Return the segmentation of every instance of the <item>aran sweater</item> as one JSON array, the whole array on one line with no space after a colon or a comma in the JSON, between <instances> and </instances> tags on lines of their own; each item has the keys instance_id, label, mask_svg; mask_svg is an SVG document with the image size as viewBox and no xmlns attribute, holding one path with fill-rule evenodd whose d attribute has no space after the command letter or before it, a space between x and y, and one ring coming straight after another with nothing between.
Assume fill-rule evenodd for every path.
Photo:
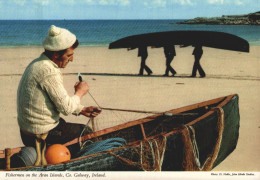
<instances>
[{"instance_id":1,"label":"aran sweater","mask_svg":"<svg viewBox=\"0 0 260 180\"><path fill-rule=\"evenodd\" d=\"M63 85L63 80L61 72L57 65L53 62L46 56L42 53L41 56L30 63L26 69L20 81L17 94L17 101L18 123L21 129L30 133L37 134L41 134L45 133L49 131L57 126L59 122L60 114L68 115L72 113L78 115L83 107L80 103L80 99L77 95L69 96Z\"/></svg>"}]
</instances>

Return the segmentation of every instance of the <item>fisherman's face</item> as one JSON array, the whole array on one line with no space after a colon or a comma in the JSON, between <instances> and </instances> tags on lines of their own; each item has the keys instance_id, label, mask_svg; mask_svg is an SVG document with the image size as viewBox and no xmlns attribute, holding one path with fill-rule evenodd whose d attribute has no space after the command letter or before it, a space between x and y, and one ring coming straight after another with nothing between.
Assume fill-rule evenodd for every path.
<instances>
[{"instance_id":1,"label":"fisherman's face","mask_svg":"<svg viewBox=\"0 0 260 180\"><path fill-rule=\"evenodd\" d=\"M73 61L73 57L75 49L71 47L72 48L68 48L65 53L61 56L60 55L57 59L57 63L55 64L57 64L59 68L65 68L70 61L72 62Z\"/></svg>"}]
</instances>

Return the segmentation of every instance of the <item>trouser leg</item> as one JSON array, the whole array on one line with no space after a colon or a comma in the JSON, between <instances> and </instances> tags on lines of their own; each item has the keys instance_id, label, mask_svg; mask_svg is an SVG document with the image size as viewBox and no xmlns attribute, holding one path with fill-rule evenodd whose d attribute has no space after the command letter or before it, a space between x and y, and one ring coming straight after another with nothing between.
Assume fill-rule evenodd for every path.
<instances>
[{"instance_id":1,"label":"trouser leg","mask_svg":"<svg viewBox=\"0 0 260 180\"><path fill-rule=\"evenodd\" d=\"M170 71L173 75L177 73L176 72L171 66L171 63L174 57L175 56L170 56L166 58L166 68L165 75L168 75Z\"/></svg>"},{"instance_id":2,"label":"trouser leg","mask_svg":"<svg viewBox=\"0 0 260 180\"><path fill-rule=\"evenodd\" d=\"M143 70L145 70L148 74L152 73L152 70L145 64L147 57L148 56L145 56L141 57L141 64L139 74L142 75L143 75Z\"/></svg>"},{"instance_id":3,"label":"trouser leg","mask_svg":"<svg viewBox=\"0 0 260 180\"><path fill-rule=\"evenodd\" d=\"M198 62L198 67L197 68L199 72L200 76L205 76L205 73L200 64L200 62Z\"/></svg>"},{"instance_id":4,"label":"trouser leg","mask_svg":"<svg viewBox=\"0 0 260 180\"><path fill-rule=\"evenodd\" d=\"M139 75L143 75L143 73L145 66L145 62L146 58L142 57L141 58L141 62L140 66Z\"/></svg>"},{"instance_id":5,"label":"trouser leg","mask_svg":"<svg viewBox=\"0 0 260 180\"><path fill-rule=\"evenodd\" d=\"M200 65L200 59L202 55L194 55L195 59L194 66L193 64L192 76L196 76L196 70L197 72L198 68L201 68L200 71L201 69L204 73L204 71L203 71Z\"/></svg>"},{"instance_id":6,"label":"trouser leg","mask_svg":"<svg viewBox=\"0 0 260 180\"><path fill-rule=\"evenodd\" d=\"M169 59L168 68L169 70L173 75L176 74L176 70L175 72L174 68L171 67L171 62L172 62L174 57L172 57Z\"/></svg>"},{"instance_id":7,"label":"trouser leg","mask_svg":"<svg viewBox=\"0 0 260 180\"><path fill-rule=\"evenodd\" d=\"M166 58L166 66L165 75L168 75L170 70L170 66L171 60L168 58Z\"/></svg>"},{"instance_id":8,"label":"trouser leg","mask_svg":"<svg viewBox=\"0 0 260 180\"><path fill-rule=\"evenodd\" d=\"M63 144L74 139L79 137L81 134L84 129L83 135L88 134L92 132L91 128L87 126L84 131L85 125L84 124L70 123L66 122L64 119L60 118L60 120L59 125L50 131L46 141L48 145L52 144L56 144L58 143Z\"/></svg>"},{"instance_id":9,"label":"trouser leg","mask_svg":"<svg viewBox=\"0 0 260 180\"><path fill-rule=\"evenodd\" d=\"M47 146L49 146L53 144L63 144L76 138L78 138L85 127L85 125L83 124L71 123L67 123L64 119L60 118L60 120L58 126L51 130L48 135L46 139ZM35 147L35 137L27 134L24 134L21 130L20 132L22 141L25 146L28 146ZM83 135L88 134L92 132L91 128L87 126L85 130L84 131Z\"/></svg>"},{"instance_id":10,"label":"trouser leg","mask_svg":"<svg viewBox=\"0 0 260 180\"><path fill-rule=\"evenodd\" d=\"M145 69L148 74L151 74L152 72L152 70L146 65L145 64Z\"/></svg>"},{"instance_id":11,"label":"trouser leg","mask_svg":"<svg viewBox=\"0 0 260 180\"><path fill-rule=\"evenodd\" d=\"M192 71L192 76L196 76L196 73L198 65L197 61L195 60Z\"/></svg>"}]
</instances>

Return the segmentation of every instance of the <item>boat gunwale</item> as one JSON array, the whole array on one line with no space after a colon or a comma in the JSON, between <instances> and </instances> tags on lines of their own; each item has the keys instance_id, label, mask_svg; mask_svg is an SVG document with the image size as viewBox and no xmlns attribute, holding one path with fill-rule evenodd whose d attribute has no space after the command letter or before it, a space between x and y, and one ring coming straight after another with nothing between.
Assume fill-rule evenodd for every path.
<instances>
[{"instance_id":1,"label":"boat gunwale","mask_svg":"<svg viewBox=\"0 0 260 180\"><path fill-rule=\"evenodd\" d=\"M114 127L107 128L90 134L83 136L88 138L83 140L83 141L103 135L119 130L127 128L133 126L142 124L153 120L157 117L163 114L164 113L160 113L155 115L146 117L138 120L136 120L119 125L115 126L116 127L121 127L118 129L114 129ZM190 110L195 109L222 101L221 103L216 106L217 107L222 107L228 103L234 96L237 96L237 94L232 94L230 95L221 97L202 102L174 109L165 112L175 113L179 113ZM156 138L163 136L167 137L173 134L182 131L179 129L175 129L171 131L170 132L162 133L139 140L129 143L125 146L110 150L106 151L81 157L75 158L65 162L60 163L54 165L60 165L91 157L106 153L115 151L133 146L138 146L141 142ZM210 110L198 118L197 118L186 124L188 125L192 125L214 113L214 111ZM12 168L9 170L21 170L30 168L35 167L45 167L40 165L41 166L32 166L16 168ZM65 144L66 146L78 143L78 138L75 139ZM12 151L12 155L20 151L22 147L18 147L20 148L13 148ZM4 158L5 152L4 150L0 150L0 158ZM46 166L50 166L54 164L47 164L49 165L44 165ZM0 171L5 171L5 169L1 169ZM95 135L97 136L93 136L93 134Z\"/></svg>"}]
</instances>

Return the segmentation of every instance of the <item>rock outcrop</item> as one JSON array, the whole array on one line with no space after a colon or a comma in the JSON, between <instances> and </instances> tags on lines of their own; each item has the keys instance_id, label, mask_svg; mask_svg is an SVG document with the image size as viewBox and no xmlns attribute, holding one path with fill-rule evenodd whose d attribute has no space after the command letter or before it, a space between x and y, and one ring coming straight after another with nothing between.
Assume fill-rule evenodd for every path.
<instances>
[{"instance_id":1,"label":"rock outcrop","mask_svg":"<svg viewBox=\"0 0 260 180\"><path fill-rule=\"evenodd\" d=\"M189 20L182 22L177 23L180 24L199 24L218 25L260 25L260 11L258 12L252 13L244 15L224 15L221 17L214 17L210 18L202 17L198 17L194 19Z\"/></svg>"}]
</instances>

